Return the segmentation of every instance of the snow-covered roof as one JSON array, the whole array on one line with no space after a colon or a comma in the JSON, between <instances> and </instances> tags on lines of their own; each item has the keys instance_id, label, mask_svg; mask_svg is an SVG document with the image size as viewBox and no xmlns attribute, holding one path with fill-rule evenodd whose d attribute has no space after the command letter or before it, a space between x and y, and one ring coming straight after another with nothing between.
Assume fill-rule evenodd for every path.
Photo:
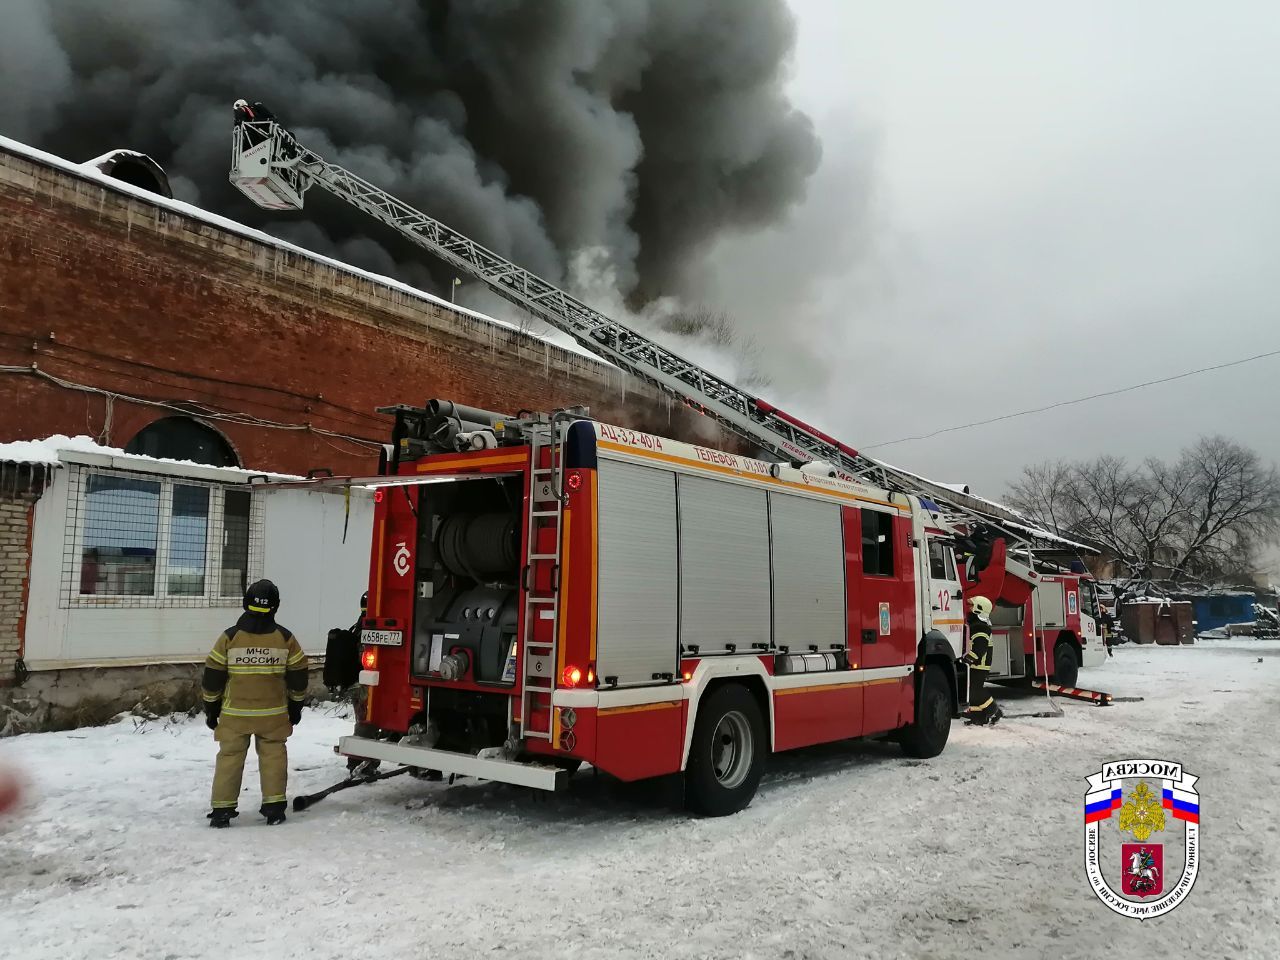
<instances>
[{"instance_id":1,"label":"snow-covered roof","mask_svg":"<svg viewBox=\"0 0 1280 960\"><path fill-rule=\"evenodd\" d=\"M1180 597L1193 598L1236 597L1255 597L1258 591L1238 588L1218 588L1208 587L1203 589L1177 591Z\"/></svg>"},{"instance_id":2,"label":"snow-covered roof","mask_svg":"<svg viewBox=\"0 0 1280 960\"><path fill-rule=\"evenodd\" d=\"M0 443L0 462L59 466L66 463L84 464L126 470L163 473L224 482L246 482L251 477L266 477L279 480L298 480L299 476L236 468L215 466L188 461L154 457L129 453L121 449L102 445L87 436L54 435L44 439Z\"/></svg>"},{"instance_id":3,"label":"snow-covered roof","mask_svg":"<svg viewBox=\"0 0 1280 960\"><path fill-rule=\"evenodd\" d=\"M56 450L49 445L48 441L38 440L0 443L0 463L56 465L59 461Z\"/></svg>"},{"instance_id":4,"label":"snow-covered roof","mask_svg":"<svg viewBox=\"0 0 1280 960\"><path fill-rule=\"evenodd\" d=\"M331 267L476 320L510 330L520 330L520 325L492 317L458 305L398 280L368 271L320 254L183 201L167 198L107 175L97 165L112 156L137 152L117 150L84 163L76 163L0 135L0 149L19 155L155 206L167 209L226 231ZM563 334L556 332L547 334L525 333L531 338L580 356L606 367L613 366Z\"/></svg>"}]
</instances>

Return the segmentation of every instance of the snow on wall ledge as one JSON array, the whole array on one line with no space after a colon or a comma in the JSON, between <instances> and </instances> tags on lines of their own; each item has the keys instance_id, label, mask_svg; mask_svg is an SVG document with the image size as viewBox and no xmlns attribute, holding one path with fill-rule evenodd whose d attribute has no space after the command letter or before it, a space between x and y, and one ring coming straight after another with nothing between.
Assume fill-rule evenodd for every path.
<instances>
[{"instance_id":1,"label":"snow on wall ledge","mask_svg":"<svg viewBox=\"0 0 1280 960\"><path fill-rule=\"evenodd\" d=\"M215 467L187 460L180 460L129 453L122 449L103 445L84 435L74 436L54 435L43 439L14 441L0 443L0 463L59 465L68 462L97 462L101 465L127 469L156 470L168 468L167 473L191 476L198 474L229 482L246 482L251 476L264 476L274 479L288 480L303 479L297 475L250 471L227 467Z\"/></svg>"}]
</instances>

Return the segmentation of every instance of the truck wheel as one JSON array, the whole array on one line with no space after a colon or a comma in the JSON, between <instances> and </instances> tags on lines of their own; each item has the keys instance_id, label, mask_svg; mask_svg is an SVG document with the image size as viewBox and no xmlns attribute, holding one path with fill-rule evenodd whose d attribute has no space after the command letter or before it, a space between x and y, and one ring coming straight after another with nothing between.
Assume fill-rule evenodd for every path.
<instances>
[{"instance_id":1,"label":"truck wheel","mask_svg":"<svg viewBox=\"0 0 1280 960\"><path fill-rule=\"evenodd\" d=\"M926 668L921 681L916 704L915 721L904 729L900 741L903 750L909 757L922 758L931 758L940 754L948 741L953 709L951 696L944 672L940 667L930 665Z\"/></svg>"},{"instance_id":2,"label":"truck wheel","mask_svg":"<svg viewBox=\"0 0 1280 960\"><path fill-rule=\"evenodd\" d=\"M1070 643L1066 641L1060 641L1055 645L1053 682L1068 687L1075 687L1078 678L1079 662L1075 652Z\"/></svg>"},{"instance_id":3,"label":"truck wheel","mask_svg":"<svg viewBox=\"0 0 1280 960\"><path fill-rule=\"evenodd\" d=\"M766 745L764 726L756 700L746 688L737 683L719 687L706 698L698 710L685 777L686 804L692 810L705 816L726 816L744 809L755 795L763 773Z\"/></svg>"}]
</instances>

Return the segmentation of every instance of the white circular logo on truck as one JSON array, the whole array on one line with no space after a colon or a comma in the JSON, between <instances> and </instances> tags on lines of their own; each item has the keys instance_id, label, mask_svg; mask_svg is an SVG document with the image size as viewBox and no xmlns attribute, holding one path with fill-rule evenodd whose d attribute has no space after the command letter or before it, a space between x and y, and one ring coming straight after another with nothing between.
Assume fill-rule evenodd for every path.
<instances>
[{"instance_id":1,"label":"white circular logo on truck","mask_svg":"<svg viewBox=\"0 0 1280 960\"><path fill-rule=\"evenodd\" d=\"M393 567L397 574L403 577L408 573L410 566L410 552L405 542L401 542L397 544L397 549L393 556Z\"/></svg>"}]
</instances>

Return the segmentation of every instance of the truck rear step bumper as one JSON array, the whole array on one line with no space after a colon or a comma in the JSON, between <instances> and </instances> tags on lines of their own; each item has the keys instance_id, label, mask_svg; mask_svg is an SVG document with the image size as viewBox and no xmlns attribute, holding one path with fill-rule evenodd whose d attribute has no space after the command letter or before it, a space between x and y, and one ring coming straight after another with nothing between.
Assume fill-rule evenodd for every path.
<instances>
[{"instance_id":1,"label":"truck rear step bumper","mask_svg":"<svg viewBox=\"0 0 1280 960\"><path fill-rule=\"evenodd\" d=\"M561 790L568 781L568 772L552 765L519 762L495 758L485 758L449 751L347 735L339 740L338 751L342 755L366 759L374 759L455 774L549 791Z\"/></svg>"}]
</instances>

